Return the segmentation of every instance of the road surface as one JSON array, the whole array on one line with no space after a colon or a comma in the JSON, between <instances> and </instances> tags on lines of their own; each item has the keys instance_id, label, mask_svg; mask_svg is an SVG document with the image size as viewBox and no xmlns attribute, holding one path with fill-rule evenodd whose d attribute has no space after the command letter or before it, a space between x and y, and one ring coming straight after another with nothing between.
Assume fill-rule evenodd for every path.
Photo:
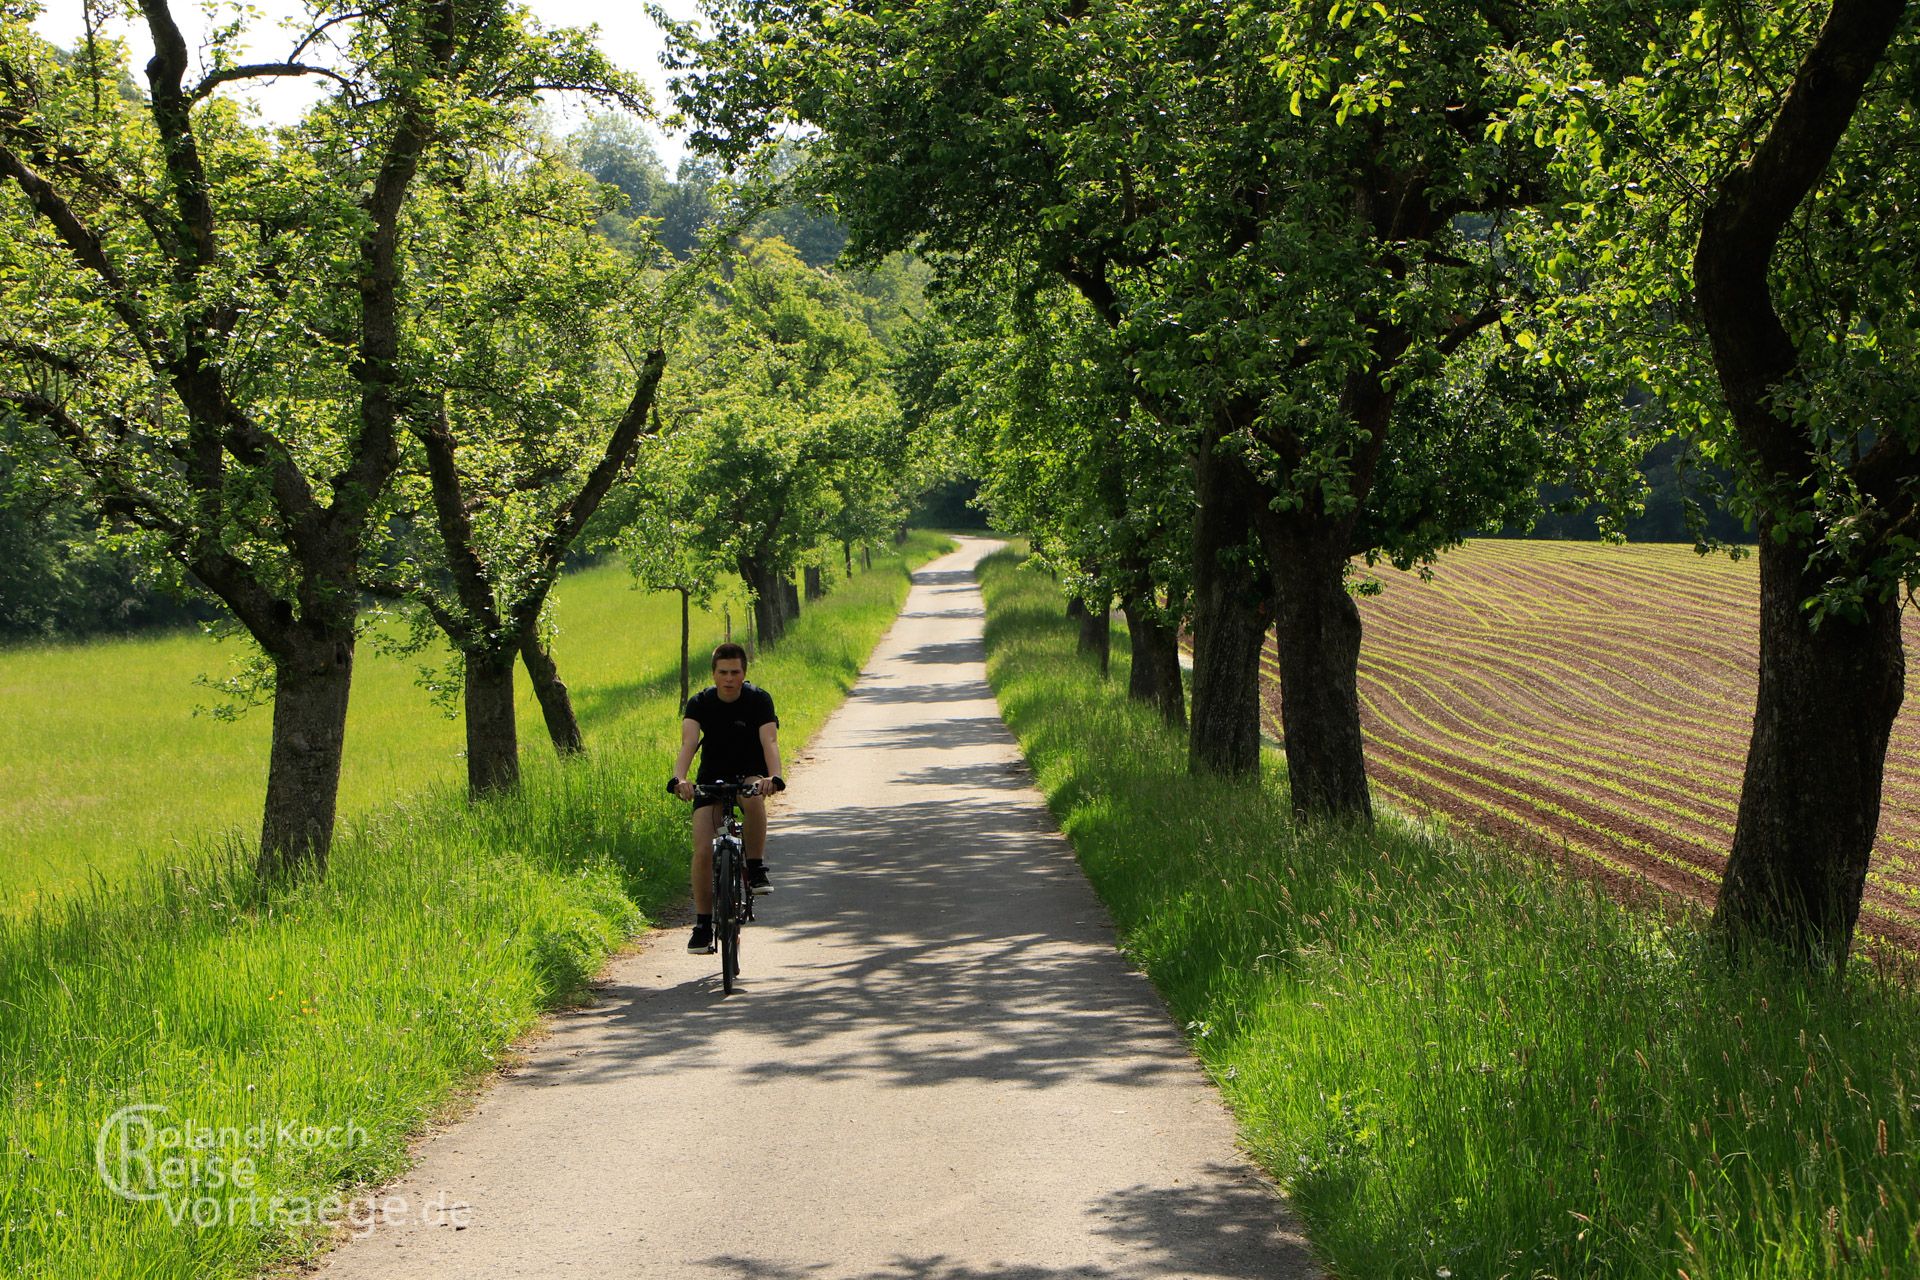
<instances>
[{"instance_id":1,"label":"road surface","mask_svg":"<svg viewBox=\"0 0 1920 1280\"><path fill-rule=\"evenodd\" d=\"M1291 1280L1319 1275L1285 1204L1236 1149L1231 1121L1150 987L1115 951L1112 928L1032 784L985 681L981 599L971 569L995 543L973 538L918 572L905 609L850 695L799 760L776 811L769 860L777 886L744 939L741 988L722 999L715 956L686 955L683 930L665 932L612 967L593 1007L558 1015L518 1068L493 1085L468 1117L423 1143L414 1172L388 1191L385 1220L322 1264L327 1278L567 1276L766 1280Z\"/></svg>"}]
</instances>

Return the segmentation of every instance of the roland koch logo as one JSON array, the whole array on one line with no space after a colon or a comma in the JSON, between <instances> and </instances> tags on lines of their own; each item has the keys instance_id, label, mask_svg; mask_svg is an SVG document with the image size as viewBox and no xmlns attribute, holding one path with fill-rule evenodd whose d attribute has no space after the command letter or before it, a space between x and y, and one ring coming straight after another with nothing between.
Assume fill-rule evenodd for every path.
<instances>
[{"instance_id":1,"label":"roland koch logo","mask_svg":"<svg viewBox=\"0 0 1920 1280\"><path fill-rule=\"evenodd\" d=\"M347 1151L368 1144L368 1131L356 1121L331 1126L261 1121L244 1126L208 1126L174 1114L166 1104L138 1103L121 1107L106 1118L95 1137L96 1172L110 1192L130 1202L159 1204L175 1224L204 1228L242 1223L282 1227L346 1225L362 1235L378 1223L412 1218L462 1228L469 1224L469 1209L439 1196L417 1206L402 1195L349 1199L334 1190L320 1195L287 1194L270 1189L270 1169L292 1155Z\"/></svg>"}]
</instances>

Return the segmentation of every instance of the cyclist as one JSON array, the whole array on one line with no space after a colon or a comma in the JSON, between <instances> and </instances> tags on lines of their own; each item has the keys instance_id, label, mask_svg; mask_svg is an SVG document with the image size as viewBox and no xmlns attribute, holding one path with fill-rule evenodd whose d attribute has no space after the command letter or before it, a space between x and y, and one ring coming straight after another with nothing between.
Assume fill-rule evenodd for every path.
<instances>
[{"instance_id":1,"label":"cyclist","mask_svg":"<svg viewBox=\"0 0 1920 1280\"><path fill-rule=\"evenodd\" d=\"M729 641L713 650L711 670L714 684L690 698L684 710L682 742L668 789L684 800L693 800L695 783L709 783L725 779L765 780L775 792L785 790L777 738L778 719L771 694L745 680L747 657L743 646ZM704 803L694 811L691 878L697 920L686 948L689 952L709 953L715 950L712 926L712 844L719 807ZM739 801L744 816L748 881L755 895L772 892L764 860L767 826L764 796L744 794ZM696 749L700 752L700 769L692 782L687 777Z\"/></svg>"}]
</instances>

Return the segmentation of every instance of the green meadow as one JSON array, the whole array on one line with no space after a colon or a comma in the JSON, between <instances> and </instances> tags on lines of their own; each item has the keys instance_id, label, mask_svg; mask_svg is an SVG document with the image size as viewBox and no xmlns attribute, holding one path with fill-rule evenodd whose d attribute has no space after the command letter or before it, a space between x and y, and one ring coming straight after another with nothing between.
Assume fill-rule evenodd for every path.
<instances>
[{"instance_id":1,"label":"green meadow","mask_svg":"<svg viewBox=\"0 0 1920 1280\"><path fill-rule=\"evenodd\" d=\"M400 742L355 765L357 817L341 825L326 876L266 886L252 878L245 845L218 833L246 819L247 786L220 792L221 815L182 778L181 741L92 729L101 756L126 760L183 836L157 857L125 849L106 872L0 919L0 1275L52 1280L237 1277L316 1254L328 1240L367 1225L365 1195L404 1168L409 1137L446 1112L543 1010L574 997L614 949L687 891L687 811L661 788L678 741L677 614L646 598L628 595L616 576L584 574L566 584L561 661L581 703L590 752L562 764L528 721L523 785L517 793L469 806L451 735L401 669L359 686L353 750L371 751L381 724ZM906 595L909 569L946 544L918 535L807 611L776 649L755 660L751 674L778 695L784 748L793 756L847 692ZM144 1105L165 1129L276 1134L251 1159L243 1187L228 1170L194 1166L187 1192L156 1201L124 1199L102 1174L96 1144L109 1118ZM177 638L145 670L191 674L204 659ZM63 846L83 867L100 846ZM167 693L181 723L191 696ZM58 740L69 750L87 739L71 731ZM96 665L97 684L120 678ZM380 688L405 704L381 705Z\"/></svg>"},{"instance_id":2,"label":"green meadow","mask_svg":"<svg viewBox=\"0 0 1920 1280\"><path fill-rule=\"evenodd\" d=\"M1534 861L1389 815L1370 830L1301 826L1291 820L1282 763L1272 752L1257 786L1187 776L1185 738L1127 699L1124 635L1107 682L1080 655L1056 585L1005 553L983 564L990 680L1054 813L1119 926L1123 949L1154 981L1238 1116L1243 1142L1289 1193L1331 1274L1360 1280L1814 1280L1909 1280L1920 1273L1920 1001L1910 986L1862 961L1840 980L1812 983L1794 966L1732 966L1696 917L1662 919L1628 909Z\"/></svg>"},{"instance_id":3,"label":"green meadow","mask_svg":"<svg viewBox=\"0 0 1920 1280\"><path fill-rule=\"evenodd\" d=\"M187 631L152 637L0 649L0 903L17 907L97 874L110 882L138 866L164 865L229 832L244 843L256 838L265 788L271 707L250 707L237 721L217 718L213 709L235 705L203 681L228 679L246 654L245 643ZM678 684L679 596L637 591L622 566L610 563L566 576L555 590L555 657L575 700L589 746L658 712L657 694ZM341 788L341 816L356 818L430 787L464 785L463 724L443 711L422 679L446 679L450 653L441 643L411 658L381 652L379 638L401 630L392 623L363 639L358 649ZM721 637L727 614L741 626L743 597L736 586L692 620L694 662ZM551 752L546 730L522 669L518 709L522 752L530 761Z\"/></svg>"}]
</instances>

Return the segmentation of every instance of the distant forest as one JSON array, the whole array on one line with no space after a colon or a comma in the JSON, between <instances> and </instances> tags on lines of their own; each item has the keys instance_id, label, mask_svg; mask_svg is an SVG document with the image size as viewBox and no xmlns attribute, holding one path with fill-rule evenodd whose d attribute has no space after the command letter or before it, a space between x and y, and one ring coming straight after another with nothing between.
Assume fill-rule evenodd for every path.
<instances>
[{"instance_id":1,"label":"distant forest","mask_svg":"<svg viewBox=\"0 0 1920 1280\"><path fill-rule=\"evenodd\" d=\"M1631 543L1692 543L1700 533L1716 541L1751 542L1751 533L1712 496L1729 488L1731 478L1722 469L1702 464L1690 454L1694 442L1678 436L1655 445L1639 468L1648 488L1642 513L1626 522L1625 533ZM1508 527L1498 537L1588 541L1600 538L1597 506L1569 513L1553 509L1566 504L1570 491L1560 487L1546 487L1541 494L1543 513L1531 529ZM1705 525L1698 533L1689 527L1687 497L1692 492Z\"/></svg>"},{"instance_id":2,"label":"distant forest","mask_svg":"<svg viewBox=\"0 0 1920 1280\"><path fill-rule=\"evenodd\" d=\"M13 461L25 453L6 447L12 428L0 417L0 642L136 631L213 618L214 607L199 600L186 601L140 575L132 558L120 554L97 537L86 517L55 497L68 486L40 484ZM1687 443L1669 440L1654 448L1641 468L1649 489L1643 513L1626 523L1627 538L1634 542L1693 542L1686 515L1685 486L1690 483L1677 464ZM931 492L913 516L914 524L954 530L986 529L985 517L972 503L978 482L959 479ZM1569 514L1546 509L1532 529L1507 528L1497 537L1596 541L1600 532L1594 508ZM786 209L778 215L814 255L826 261L837 255L845 236L825 219ZM1751 538L1739 520L1717 506L1706 509L1708 535L1734 543ZM1542 492L1543 508L1564 502L1567 494L1549 489Z\"/></svg>"}]
</instances>

